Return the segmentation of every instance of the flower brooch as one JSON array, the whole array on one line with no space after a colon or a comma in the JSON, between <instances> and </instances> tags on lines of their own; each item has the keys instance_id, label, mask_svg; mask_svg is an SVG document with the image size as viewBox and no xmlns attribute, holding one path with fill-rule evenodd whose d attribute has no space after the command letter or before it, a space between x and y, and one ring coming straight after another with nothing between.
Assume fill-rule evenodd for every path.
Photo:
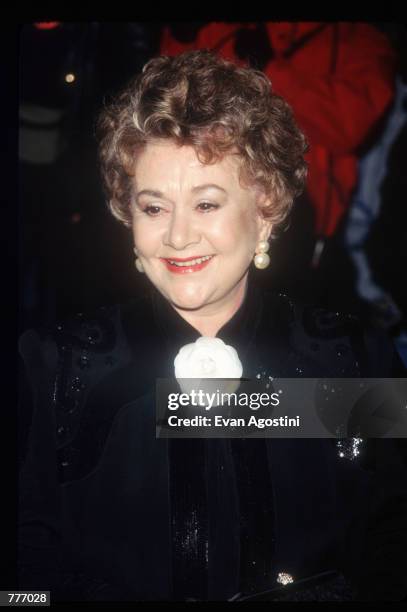
<instances>
[{"instance_id":1,"label":"flower brooch","mask_svg":"<svg viewBox=\"0 0 407 612\"><path fill-rule=\"evenodd\" d=\"M216 385L216 390L232 393L239 387L243 372L243 368L236 350L231 346L226 344L219 338L201 336L193 343L187 344L180 349L174 361L175 376L183 392L189 393L192 388L200 387L206 392L213 392ZM203 380L201 379L233 379L219 381ZM188 382L188 379L194 379L195 383Z\"/></svg>"}]
</instances>

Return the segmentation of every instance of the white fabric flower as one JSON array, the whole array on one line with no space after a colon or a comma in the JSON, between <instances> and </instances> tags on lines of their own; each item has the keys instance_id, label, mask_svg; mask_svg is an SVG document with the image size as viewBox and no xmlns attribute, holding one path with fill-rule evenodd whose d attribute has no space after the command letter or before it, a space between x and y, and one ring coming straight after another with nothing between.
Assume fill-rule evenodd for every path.
<instances>
[{"instance_id":1,"label":"white fabric flower","mask_svg":"<svg viewBox=\"0 0 407 612\"><path fill-rule=\"evenodd\" d=\"M180 349L174 361L175 375L183 392L190 394L192 389L197 390L201 389L206 393L213 393L219 391L225 393L233 393L239 387L243 369L236 350L231 346L226 344L219 338L201 336L193 343L187 344ZM220 382L205 381L201 379L234 379ZM187 379L194 379L194 383L188 383Z\"/></svg>"},{"instance_id":2,"label":"white fabric flower","mask_svg":"<svg viewBox=\"0 0 407 612\"><path fill-rule=\"evenodd\" d=\"M193 343L183 346L178 353L174 361L175 375L177 379L184 378L241 378L243 369L236 350L231 346L224 343L220 338L208 337L201 336Z\"/></svg>"}]
</instances>

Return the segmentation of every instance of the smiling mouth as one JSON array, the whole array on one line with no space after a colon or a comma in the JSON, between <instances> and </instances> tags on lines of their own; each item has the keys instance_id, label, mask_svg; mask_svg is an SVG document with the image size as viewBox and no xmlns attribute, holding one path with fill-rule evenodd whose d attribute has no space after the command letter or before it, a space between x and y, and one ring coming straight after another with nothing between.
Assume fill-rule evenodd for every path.
<instances>
[{"instance_id":1,"label":"smiling mouth","mask_svg":"<svg viewBox=\"0 0 407 612\"><path fill-rule=\"evenodd\" d=\"M161 259L168 269L172 272L180 273L193 272L198 271L202 269L213 259L214 255L208 255L190 259L182 259L178 258L172 259L167 259L161 258Z\"/></svg>"}]
</instances>

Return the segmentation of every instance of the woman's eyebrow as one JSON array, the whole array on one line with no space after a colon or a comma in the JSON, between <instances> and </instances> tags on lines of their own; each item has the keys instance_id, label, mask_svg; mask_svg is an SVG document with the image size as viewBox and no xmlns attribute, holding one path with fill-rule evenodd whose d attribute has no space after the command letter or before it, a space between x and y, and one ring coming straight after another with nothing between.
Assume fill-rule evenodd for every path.
<instances>
[{"instance_id":1,"label":"woman's eyebrow","mask_svg":"<svg viewBox=\"0 0 407 612\"><path fill-rule=\"evenodd\" d=\"M135 198L138 199L143 195L147 195L153 197L161 198L165 198L165 194L158 190L144 189L136 193ZM219 190L225 193L228 193L225 189L218 185L213 183L206 183L208 184L197 185L190 190L194 193L202 190L212 188Z\"/></svg>"},{"instance_id":2,"label":"woman's eyebrow","mask_svg":"<svg viewBox=\"0 0 407 612\"><path fill-rule=\"evenodd\" d=\"M193 187L191 191L194 192L195 192L210 188L214 188L224 192L225 193L227 193L227 191L223 188L216 184L210 183L206 184L204 184Z\"/></svg>"},{"instance_id":3,"label":"woman's eyebrow","mask_svg":"<svg viewBox=\"0 0 407 612\"><path fill-rule=\"evenodd\" d=\"M165 195L161 192L157 190L143 189L135 194L135 198L137 199L143 195L148 195L154 197L163 198L164 196Z\"/></svg>"}]
</instances>

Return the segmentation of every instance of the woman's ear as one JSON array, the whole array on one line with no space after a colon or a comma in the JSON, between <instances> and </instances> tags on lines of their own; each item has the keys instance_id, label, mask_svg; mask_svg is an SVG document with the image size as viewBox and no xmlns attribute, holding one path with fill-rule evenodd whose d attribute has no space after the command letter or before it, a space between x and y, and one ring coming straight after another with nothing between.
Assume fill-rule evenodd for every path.
<instances>
[{"instance_id":1,"label":"woman's ear","mask_svg":"<svg viewBox=\"0 0 407 612\"><path fill-rule=\"evenodd\" d=\"M259 239L259 241L268 241L270 238L272 231L273 225L270 220L263 218L262 218L260 222Z\"/></svg>"},{"instance_id":2,"label":"woman's ear","mask_svg":"<svg viewBox=\"0 0 407 612\"><path fill-rule=\"evenodd\" d=\"M266 218L264 215L264 209L270 205L270 199L266 197L264 193L259 196L257 202L257 212L258 234L258 241L268 241L271 235L273 224L270 219Z\"/></svg>"}]
</instances>

